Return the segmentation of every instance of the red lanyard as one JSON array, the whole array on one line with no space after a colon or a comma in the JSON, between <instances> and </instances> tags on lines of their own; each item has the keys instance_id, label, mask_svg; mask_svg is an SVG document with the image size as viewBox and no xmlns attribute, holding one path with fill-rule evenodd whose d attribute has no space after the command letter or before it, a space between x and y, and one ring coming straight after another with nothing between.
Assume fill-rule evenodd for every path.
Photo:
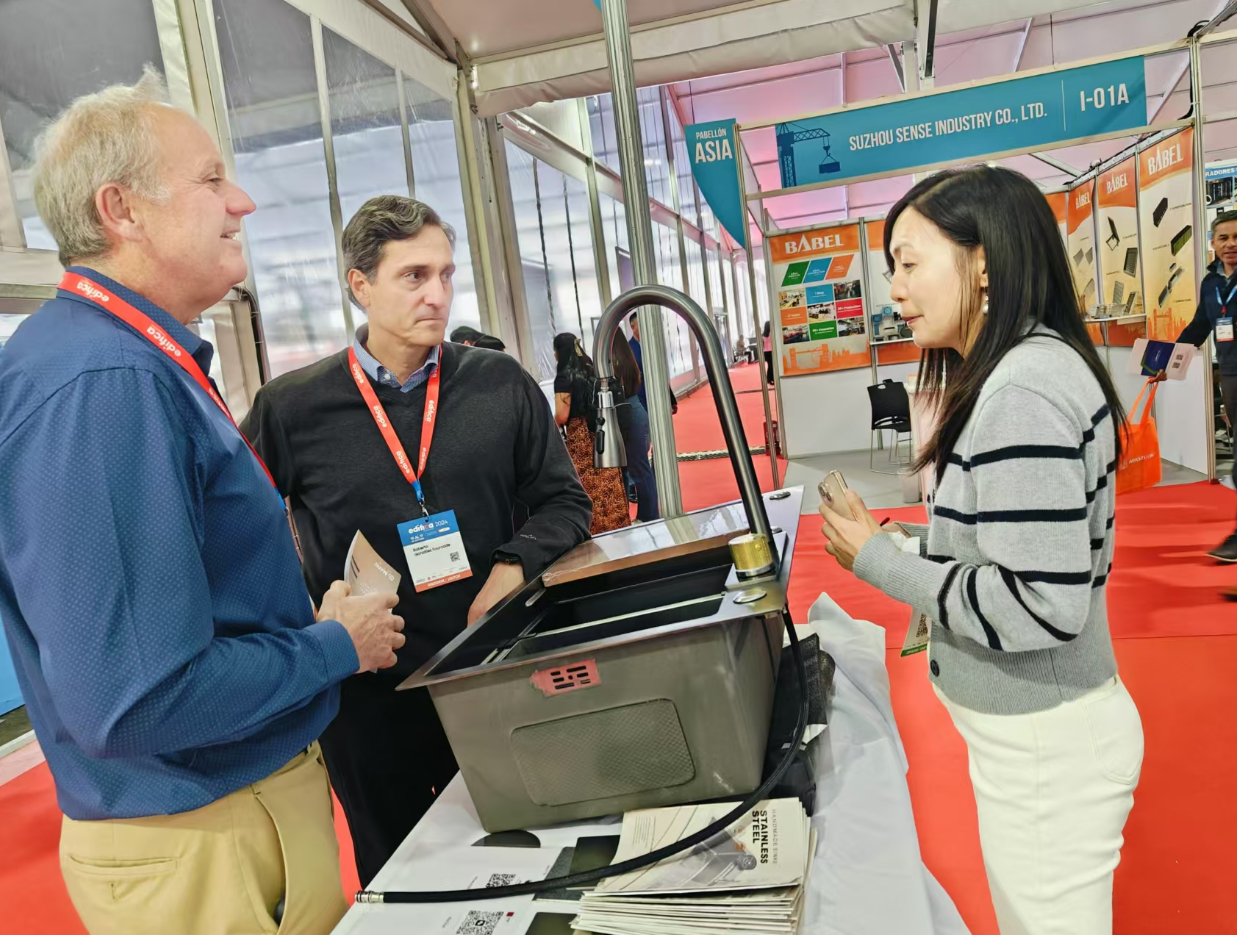
<instances>
[{"instance_id":1,"label":"red lanyard","mask_svg":"<svg viewBox=\"0 0 1237 935\"><path fill-rule=\"evenodd\" d=\"M235 423L228 408L194 358L161 327L148 316L94 281L73 272L66 272L59 285L60 289L74 293L125 322L182 368L210 397L235 427ZM274 488L278 489L268 468L250 442L237 427L238 433L257 461Z\"/></svg>"},{"instance_id":2,"label":"red lanyard","mask_svg":"<svg viewBox=\"0 0 1237 935\"><path fill-rule=\"evenodd\" d=\"M400 470L412 486L423 513L428 516L422 487L419 479L424 473L432 441L439 401L441 364L435 368L428 381L417 470L414 471L383 407L358 360L353 348L349 346L348 353L350 371L380 431Z\"/></svg>"}]
</instances>

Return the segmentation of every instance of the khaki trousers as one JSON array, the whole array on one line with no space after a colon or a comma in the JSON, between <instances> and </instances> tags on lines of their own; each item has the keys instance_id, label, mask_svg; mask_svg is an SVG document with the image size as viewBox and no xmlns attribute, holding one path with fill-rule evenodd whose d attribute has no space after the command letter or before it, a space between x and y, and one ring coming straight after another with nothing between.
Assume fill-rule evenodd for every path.
<instances>
[{"instance_id":1,"label":"khaki trousers","mask_svg":"<svg viewBox=\"0 0 1237 935\"><path fill-rule=\"evenodd\" d=\"M269 777L202 808L177 815L96 821L63 820L60 850L61 870L74 905L90 935L327 935L346 912L327 775L317 742ZM275 908L282 898L286 903L281 925L274 921Z\"/></svg>"}]
</instances>

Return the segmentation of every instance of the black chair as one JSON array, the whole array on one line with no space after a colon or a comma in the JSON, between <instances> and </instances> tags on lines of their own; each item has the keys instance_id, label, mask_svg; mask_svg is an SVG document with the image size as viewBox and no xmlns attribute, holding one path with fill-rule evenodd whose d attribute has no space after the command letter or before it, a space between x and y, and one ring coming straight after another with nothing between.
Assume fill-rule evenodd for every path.
<instances>
[{"instance_id":1,"label":"black chair","mask_svg":"<svg viewBox=\"0 0 1237 935\"><path fill-rule=\"evenodd\" d=\"M878 473L895 474L899 471L879 471L874 468L875 437L884 437L878 434L886 430L894 432L894 445L890 450L889 463L907 464L911 459L911 426L909 400L904 384L888 379L867 388L871 406L870 469ZM899 453L903 435L909 448L906 461L895 461L895 456Z\"/></svg>"}]
</instances>

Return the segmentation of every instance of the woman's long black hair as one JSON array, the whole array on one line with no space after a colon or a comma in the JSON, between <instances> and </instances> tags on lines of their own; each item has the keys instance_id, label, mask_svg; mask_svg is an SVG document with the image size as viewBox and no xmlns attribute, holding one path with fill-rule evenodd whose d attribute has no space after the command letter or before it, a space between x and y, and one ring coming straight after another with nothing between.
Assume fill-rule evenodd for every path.
<instances>
[{"instance_id":1,"label":"woman's long black hair","mask_svg":"<svg viewBox=\"0 0 1237 935\"><path fill-rule=\"evenodd\" d=\"M593 362L584 351L579 339L573 333L558 333L553 340L553 347L557 363L557 372L562 373L570 371L576 371L590 376L596 371Z\"/></svg>"},{"instance_id":2,"label":"woman's long black hair","mask_svg":"<svg viewBox=\"0 0 1237 935\"><path fill-rule=\"evenodd\" d=\"M890 244L897 218L911 208L936 225L946 237L968 254L976 247L983 247L988 279L988 313L981 318L976 291L964 278L975 271L962 261L963 285L962 332L980 329L965 358L953 349L927 349L921 358L917 387L937 406L939 428L914 466L917 471L935 464L938 483L954 447L977 402L980 389L1006 353L1027 339L1031 325L1047 326L1082 357L1100 385L1110 410L1119 454L1126 424L1123 406L1085 326L1057 222L1051 207L1036 185L1017 171L985 165L941 172L917 183L891 210L885 223L884 250L891 271L895 268Z\"/></svg>"}]
</instances>

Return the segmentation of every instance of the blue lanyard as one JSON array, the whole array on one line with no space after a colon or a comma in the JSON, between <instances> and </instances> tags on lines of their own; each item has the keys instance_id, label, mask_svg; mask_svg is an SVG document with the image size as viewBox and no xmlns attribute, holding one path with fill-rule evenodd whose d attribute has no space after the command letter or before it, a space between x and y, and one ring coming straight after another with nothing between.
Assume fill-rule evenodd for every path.
<instances>
[{"instance_id":1,"label":"blue lanyard","mask_svg":"<svg viewBox=\"0 0 1237 935\"><path fill-rule=\"evenodd\" d=\"M1227 317L1227 305L1237 293L1237 284L1235 284L1229 293L1227 299L1222 298L1219 287L1216 287L1216 292L1217 300L1220 304L1221 308L1221 317Z\"/></svg>"}]
</instances>

